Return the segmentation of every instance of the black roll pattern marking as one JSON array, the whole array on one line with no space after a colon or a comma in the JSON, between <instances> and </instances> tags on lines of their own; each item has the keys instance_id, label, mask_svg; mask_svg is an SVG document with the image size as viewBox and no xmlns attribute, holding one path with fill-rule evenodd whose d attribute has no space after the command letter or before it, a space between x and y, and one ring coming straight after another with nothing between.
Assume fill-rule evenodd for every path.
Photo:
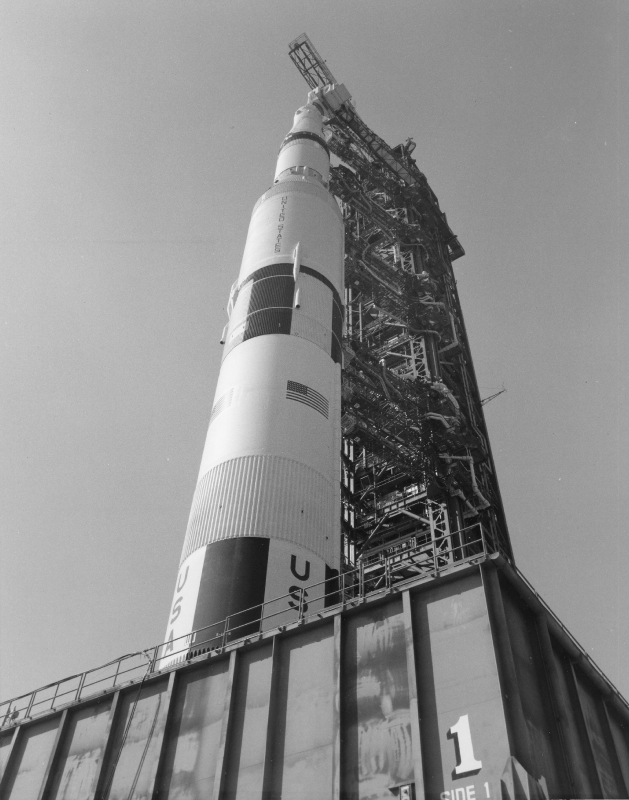
<instances>
[{"instance_id":1,"label":"black roll pattern marking","mask_svg":"<svg viewBox=\"0 0 629 800\"><path fill-rule=\"evenodd\" d=\"M240 343L261 335L278 334L290 335L293 315L293 305L295 286L292 263L282 263L269 265L258 269L246 278L238 289L236 296L235 305L239 294L246 285L252 283L248 306L242 317L243 329L226 344L225 356ZM332 295L331 346L329 354L335 363L341 363L343 308L339 294L329 279L316 270L302 265L301 272L314 278L330 289Z\"/></svg>"}]
</instances>

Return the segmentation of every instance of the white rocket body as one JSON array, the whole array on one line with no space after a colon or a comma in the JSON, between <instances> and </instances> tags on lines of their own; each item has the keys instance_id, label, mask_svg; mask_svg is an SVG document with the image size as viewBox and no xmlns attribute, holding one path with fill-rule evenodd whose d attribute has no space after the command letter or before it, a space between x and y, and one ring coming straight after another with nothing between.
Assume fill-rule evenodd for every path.
<instances>
[{"instance_id":1,"label":"white rocket body","mask_svg":"<svg viewBox=\"0 0 629 800\"><path fill-rule=\"evenodd\" d=\"M323 136L323 118L318 106L310 102L296 112L294 125L280 148L274 184L257 202L253 211L239 277L232 290L228 309L230 316L223 339L225 349L166 634L163 665L181 656L182 642L176 639L231 616L237 631L248 620L260 620L259 612L244 616L238 612L293 592L278 605L265 605L265 615L288 610L303 587L321 582L318 597L324 594L323 582L332 578L340 566L340 488L339 479L341 344L344 238L341 212L327 188L330 156ZM264 624L270 628L281 622L281 613Z\"/></svg>"}]
</instances>

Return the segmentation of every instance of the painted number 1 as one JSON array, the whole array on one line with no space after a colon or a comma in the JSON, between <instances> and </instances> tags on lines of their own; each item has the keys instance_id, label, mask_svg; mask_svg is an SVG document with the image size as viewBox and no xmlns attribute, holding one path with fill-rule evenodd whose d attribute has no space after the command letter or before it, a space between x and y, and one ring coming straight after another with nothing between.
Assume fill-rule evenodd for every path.
<instances>
[{"instance_id":1,"label":"painted number 1","mask_svg":"<svg viewBox=\"0 0 629 800\"><path fill-rule=\"evenodd\" d=\"M455 769L455 775L462 775L482 768L482 762L475 759L474 755L468 715L462 715L454 725L450 727L449 734L456 737L458 754L458 762Z\"/></svg>"}]
</instances>

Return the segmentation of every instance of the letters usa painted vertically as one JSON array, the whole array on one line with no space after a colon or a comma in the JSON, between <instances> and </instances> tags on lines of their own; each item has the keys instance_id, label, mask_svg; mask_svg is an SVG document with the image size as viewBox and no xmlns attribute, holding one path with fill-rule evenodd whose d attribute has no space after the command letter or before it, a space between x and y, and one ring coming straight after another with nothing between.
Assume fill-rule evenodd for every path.
<instances>
[{"instance_id":1,"label":"letters usa painted vertically","mask_svg":"<svg viewBox=\"0 0 629 800\"><path fill-rule=\"evenodd\" d=\"M307 598L304 587L330 579L340 567L340 496L339 477L341 344L344 243L343 223L337 203L328 190L329 152L323 133L323 110L314 91L296 114L293 126L281 146L273 185L254 206L239 277L232 287L228 305L229 321L223 333L224 354L168 623L161 666L180 659L194 642L179 638L234 615L240 635L256 627L261 614L237 615L244 610L284 595L272 610L275 624L281 621L281 611L308 604L311 611L324 601Z\"/></svg>"}]
</instances>

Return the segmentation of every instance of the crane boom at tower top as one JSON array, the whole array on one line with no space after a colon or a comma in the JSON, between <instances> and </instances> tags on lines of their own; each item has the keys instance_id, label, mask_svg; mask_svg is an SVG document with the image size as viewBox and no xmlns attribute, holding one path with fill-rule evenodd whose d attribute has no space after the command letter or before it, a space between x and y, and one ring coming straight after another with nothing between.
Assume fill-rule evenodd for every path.
<instances>
[{"instance_id":1,"label":"crane boom at tower top","mask_svg":"<svg viewBox=\"0 0 629 800\"><path fill-rule=\"evenodd\" d=\"M404 152L397 152L400 148L391 148L384 140L371 130L356 112L350 97L343 104L327 107L332 115L331 122L333 127L335 122L343 127L346 132L371 160L385 168L392 178L403 181L406 185L428 196L434 208L436 218L449 247L452 261L464 255L464 250L449 227L445 214L439 210L438 200L430 188L426 179L413 160L403 157L411 153L415 145L407 145ZM303 33L289 44L289 56L301 74L312 89L322 88L328 84L337 84L337 81L307 35Z\"/></svg>"},{"instance_id":2,"label":"crane boom at tower top","mask_svg":"<svg viewBox=\"0 0 629 800\"><path fill-rule=\"evenodd\" d=\"M337 83L337 81L316 49L307 35L304 32L289 44L289 55L312 90L329 84Z\"/></svg>"}]
</instances>

